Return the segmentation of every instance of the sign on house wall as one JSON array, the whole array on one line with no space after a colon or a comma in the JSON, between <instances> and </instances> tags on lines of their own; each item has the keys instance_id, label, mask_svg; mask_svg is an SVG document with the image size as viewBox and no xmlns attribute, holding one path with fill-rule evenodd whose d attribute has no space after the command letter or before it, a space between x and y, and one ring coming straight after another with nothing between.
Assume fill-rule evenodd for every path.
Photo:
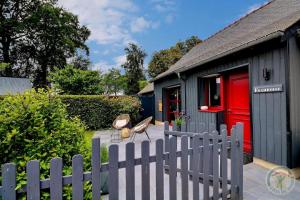
<instances>
[{"instance_id":1,"label":"sign on house wall","mask_svg":"<svg viewBox=\"0 0 300 200\"><path fill-rule=\"evenodd\" d=\"M163 105L161 100L159 100L159 105L158 106L159 112L162 112L163 110Z\"/></svg>"},{"instance_id":2,"label":"sign on house wall","mask_svg":"<svg viewBox=\"0 0 300 200\"><path fill-rule=\"evenodd\" d=\"M261 86L255 86L253 90L254 90L254 93L269 93L282 92L283 90L283 85L281 84L277 84L277 85Z\"/></svg>"}]
</instances>

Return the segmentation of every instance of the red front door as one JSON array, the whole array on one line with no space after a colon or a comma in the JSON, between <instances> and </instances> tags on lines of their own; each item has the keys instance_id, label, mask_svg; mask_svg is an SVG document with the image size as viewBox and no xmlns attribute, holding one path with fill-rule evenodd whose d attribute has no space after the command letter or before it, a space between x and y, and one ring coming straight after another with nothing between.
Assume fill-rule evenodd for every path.
<instances>
[{"instance_id":1,"label":"red front door","mask_svg":"<svg viewBox=\"0 0 300 200\"><path fill-rule=\"evenodd\" d=\"M252 148L251 139L250 114L249 81L248 71L244 71L234 72L229 74L228 78L226 91L227 95L227 115L226 117L229 130L231 129L232 125L234 125L238 122L244 123L244 152L251 152Z\"/></svg>"}]
</instances>

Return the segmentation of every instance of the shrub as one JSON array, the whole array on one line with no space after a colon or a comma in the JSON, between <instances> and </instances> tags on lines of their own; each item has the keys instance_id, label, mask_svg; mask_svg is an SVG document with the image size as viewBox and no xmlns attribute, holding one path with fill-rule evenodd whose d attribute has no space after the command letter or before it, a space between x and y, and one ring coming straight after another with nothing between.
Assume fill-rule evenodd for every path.
<instances>
[{"instance_id":1,"label":"shrub","mask_svg":"<svg viewBox=\"0 0 300 200\"><path fill-rule=\"evenodd\" d=\"M32 90L20 95L10 96L6 96L0 103L0 164L12 162L17 164L18 179L18 188L26 184L25 173L26 163L31 160L39 160L41 169L41 178L48 178L49 175L50 161L53 157L62 157L64 164L64 173L70 173L72 156L79 153L85 156L85 160L90 161L90 153L86 149L84 139L85 127L78 118L69 118L66 110L66 106L62 103L60 99L47 92L41 90L37 91ZM84 164L87 171L90 167L89 161ZM65 197L70 197L71 193L69 188ZM90 184L85 187L90 189ZM48 194L44 193L45 198Z\"/></svg>"},{"instance_id":2,"label":"shrub","mask_svg":"<svg viewBox=\"0 0 300 200\"><path fill-rule=\"evenodd\" d=\"M67 110L71 116L77 116L87 125L89 129L95 130L107 128L110 128L114 120L118 115L123 114L128 114L131 116L131 120L134 124L137 120L140 108L141 108L141 104L138 98L126 96L127 97L117 97L95 96L59 96L66 105L67 103Z\"/></svg>"},{"instance_id":3,"label":"shrub","mask_svg":"<svg viewBox=\"0 0 300 200\"><path fill-rule=\"evenodd\" d=\"M103 93L102 79L98 71L83 70L77 69L70 65L69 64L66 68L58 70L55 71L50 74L50 79L52 82L54 88L61 94L78 95L78 94L93 95L99 94Z\"/></svg>"}]
</instances>

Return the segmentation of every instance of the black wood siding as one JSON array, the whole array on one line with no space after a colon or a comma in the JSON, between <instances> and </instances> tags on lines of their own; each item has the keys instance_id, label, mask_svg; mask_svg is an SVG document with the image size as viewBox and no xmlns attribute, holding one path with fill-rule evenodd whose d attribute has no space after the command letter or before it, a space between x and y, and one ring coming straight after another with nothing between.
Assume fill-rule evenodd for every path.
<instances>
[{"instance_id":1,"label":"black wood siding","mask_svg":"<svg viewBox=\"0 0 300 200\"><path fill-rule=\"evenodd\" d=\"M295 167L300 166L300 53L299 38L298 40L294 37L292 37L289 41L289 53L290 57L289 64L289 76L290 92L289 90L290 95L290 99L289 103L290 107L290 119L291 143L291 155L292 167Z\"/></svg>"},{"instance_id":2,"label":"black wood siding","mask_svg":"<svg viewBox=\"0 0 300 200\"><path fill-rule=\"evenodd\" d=\"M286 46L274 49L261 53L250 58L250 65L252 92L252 109L253 139L254 156L273 163L287 166L287 117L286 90L287 92L286 83L286 68L287 64L286 53ZM254 94L253 89L254 86L271 85L274 84L283 84L283 92ZM265 81L262 74L264 66L272 70L271 74L271 78L269 81Z\"/></svg>"},{"instance_id":3,"label":"black wood siding","mask_svg":"<svg viewBox=\"0 0 300 200\"><path fill-rule=\"evenodd\" d=\"M240 53L239 55L234 55L223 60L200 67L185 73L186 77L186 81L181 81L182 101L182 107L190 118L188 129L193 130L195 125L198 132L200 122L204 122L208 128L211 123L217 126L222 122L222 118L215 113L198 112L198 96L197 85L199 77L211 74L223 72L234 68L248 66L250 78L250 92L252 120L252 127L253 153L255 157L274 163L287 166L288 159L287 155L288 151L287 134L288 136L287 125L287 100L286 95L287 87L286 83L287 53L286 43L279 44L274 42L266 44L258 49ZM283 92L255 94L253 92L253 87L256 86L273 85L272 84L283 84ZM160 99L162 95L162 88L175 83L174 77L171 79L155 83L155 93L156 99ZM272 70L271 78L269 81L265 81L262 74L264 66ZM157 108L158 103L156 100L156 119L161 120L163 119ZM185 107L184 90L186 87L186 109ZM299 120L297 125L300 124ZM300 115L298 111L298 116Z\"/></svg>"}]
</instances>

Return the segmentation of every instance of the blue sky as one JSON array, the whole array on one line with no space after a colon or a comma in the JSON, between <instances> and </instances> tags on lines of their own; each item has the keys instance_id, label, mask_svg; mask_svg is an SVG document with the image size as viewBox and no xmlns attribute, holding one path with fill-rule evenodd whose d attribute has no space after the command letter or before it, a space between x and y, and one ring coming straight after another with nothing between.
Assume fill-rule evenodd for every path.
<instances>
[{"instance_id":1,"label":"blue sky","mask_svg":"<svg viewBox=\"0 0 300 200\"><path fill-rule=\"evenodd\" d=\"M130 0L59 0L59 4L78 15L81 23L88 26L91 31L91 35L87 45L90 47L90 57L93 64L93 69L97 70L106 71L110 68L114 67L119 68L121 64L125 61L124 48L129 42L134 42L141 46L147 52L148 56L145 63L146 68L153 52L172 46L179 40L183 40L193 35L197 35L201 39L205 39L216 32L243 16L259 7L267 2L267 0L142 0L135 1Z\"/></svg>"}]
</instances>

